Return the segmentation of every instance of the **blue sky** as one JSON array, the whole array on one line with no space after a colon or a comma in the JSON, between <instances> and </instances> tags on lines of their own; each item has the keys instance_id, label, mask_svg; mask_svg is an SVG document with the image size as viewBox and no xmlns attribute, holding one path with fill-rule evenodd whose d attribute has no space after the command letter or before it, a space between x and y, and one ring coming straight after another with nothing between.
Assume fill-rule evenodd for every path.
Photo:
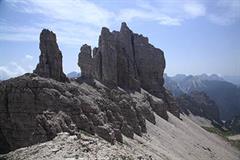
<instances>
[{"instance_id":1,"label":"blue sky","mask_svg":"<svg viewBox=\"0 0 240 160\"><path fill-rule=\"evenodd\" d=\"M39 34L43 28L47 28L53 31L57 34L58 43L63 55L63 62L65 74L72 71L79 71L77 64L77 59L80 48L85 43L89 44L93 47L97 46L98 37L102 27L105 26L113 30L119 30L121 22L125 21L134 32L143 34L148 37L150 41L155 47L160 48L164 51L167 65L165 72L171 75L179 73L189 74L214 73L222 75L240 75L240 0L153 0L100 0L90 1L82 0L0 0L0 77L10 77L19 75L33 70L38 62L38 57L40 53L39 46Z\"/></svg>"}]
</instances>

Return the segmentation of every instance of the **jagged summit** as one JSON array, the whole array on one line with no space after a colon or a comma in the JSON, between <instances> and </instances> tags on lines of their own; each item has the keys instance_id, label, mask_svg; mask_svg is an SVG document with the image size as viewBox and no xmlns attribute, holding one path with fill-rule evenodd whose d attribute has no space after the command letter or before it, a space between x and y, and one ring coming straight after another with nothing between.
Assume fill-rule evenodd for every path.
<instances>
[{"instance_id":1,"label":"jagged summit","mask_svg":"<svg viewBox=\"0 0 240 160\"><path fill-rule=\"evenodd\" d=\"M128 27L124 21L121 26L120 31L116 31L110 32L109 28L103 27L101 33L99 37L99 42L98 47L93 49L93 57L91 57L91 47L87 45L83 45L79 54L78 66L79 65L84 77L92 77L100 81L106 85L111 87L115 86L119 86L126 90L138 91L142 88L154 95L165 100L168 106L169 111L170 111L175 115L179 116L178 110L172 99L163 86L164 81L163 78L163 74L165 67L165 60L163 51L155 47L148 42L148 38L138 34L134 33Z\"/></svg>"},{"instance_id":2,"label":"jagged summit","mask_svg":"<svg viewBox=\"0 0 240 160\"><path fill-rule=\"evenodd\" d=\"M216 139L184 116L179 119L179 110L174 99L163 86L163 73L165 66L164 53L149 43L147 37L134 33L123 23L120 30L111 32L108 28L103 28L99 37L99 46L93 49L87 44L81 46L78 63L82 71L80 79L68 80L62 70L62 54L58 47L55 33L45 29L40 34L40 61L33 74L28 74L7 80L0 83L0 154L8 152L23 147L27 148L8 153L5 159L12 155L16 158L9 159L51 159L117 159L171 159L175 160L184 159L209 159L214 156L218 159L236 159L237 155L234 150L229 149L224 152L223 148L228 148L225 144L219 145L221 141ZM129 157L129 153L134 156Z\"/></svg>"},{"instance_id":3,"label":"jagged summit","mask_svg":"<svg viewBox=\"0 0 240 160\"><path fill-rule=\"evenodd\" d=\"M123 135L134 139L134 133L140 136L147 131L146 120L156 125L155 114L168 121L167 111L169 111L179 118L179 111L174 100L163 86L163 73L165 66L165 61L163 52L148 43L148 39L140 35L133 33L124 22L120 30L111 32L108 28L103 28L99 37L99 46L92 50L90 46L86 44L81 47L79 57L78 64L82 70L80 79L87 83L80 83L79 79L71 81L68 80L63 72L62 65L62 54L58 47L55 34L47 29L42 30L40 37L40 46L41 54L39 58L40 62L34 71L35 74L27 74L0 83L0 111L1 115L0 122L0 141L4 146L4 152L53 139L60 132L68 132L71 134L77 134L82 130L92 134L96 134L113 144L116 141L123 142ZM59 83L67 81L71 83Z\"/></svg>"},{"instance_id":4,"label":"jagged summit","mask_svg":"<svg viewBox=\"0 0 240 160\"><path fill-rule=\"evenodd\" d=\"M63 72L62 61L62 54L58 46L55 33L52 32L47 29L43 29L40 35L40 44L39 46L41 53L39 57L39 63L36 68L33 72L37 74L42 77L55 79L55 80L63 82L68 81L67 77L66 76Z\"/></svg>"},{"instance_id":5,"label":"jagged summit","mask_svg":"<svg viewBox=\"0 0 240 160\"><path fill-rule=\"evenodd\" d=\"M120 31L116 31L110 32L108 28L104 27L102 29L101 34L99 37L99 46L93 50L93 58L91 58L92 64L91 68L93 68L92 73L91 73L93 77L105 83L121 87L125 89L134 89L139 90L141 87L147 90L151 93L155 95L160 96L161 89L163 88L163 72L165 68L165 63L164 54L161 50L154 47L148 43L148 39L140 35L134 33L130 30L125 22L123 22ZM83 66L85 61L81 61L81 54L86 54L84 51L90 48L85 45L81 47L81 51L79 55L79 64L83 63ZM83 67L80 71L85 72L88 68ZM92 53L89 50L89 55ZM90 56L86 57L90 58Z\"/></svg>"}]
</instances>

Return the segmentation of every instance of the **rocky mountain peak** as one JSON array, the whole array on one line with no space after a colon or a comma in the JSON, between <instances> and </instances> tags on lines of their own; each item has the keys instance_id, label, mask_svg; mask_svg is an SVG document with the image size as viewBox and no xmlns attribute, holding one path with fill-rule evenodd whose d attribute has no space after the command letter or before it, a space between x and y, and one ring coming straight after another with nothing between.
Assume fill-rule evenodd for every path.
<instances>
[{"instance_id":1,"label":"rocky mountain peak","mask_svg":"<svg viewBox=\"0 0 240 160\"><path fill-rule=\"evenodd\" d=\"M93 73L94 78L98 79L106 84L110 84L114 86L119 86L125 89L129 90L139 90L141 87L147 90L151 93L157 96L160 96L161 91L163 88L163 72L165 68L165 61L164 54L161 50L156 48L148 43L148 39L141 35L134 33L130 30L125 22L123 22L120 31L116 31L110 32L108 28L103 27L99 39L99 45L93 53L92 63ZM84 66L80 71L85 72ZM84 54L82 51L80 54ZM81 66L80 59L79 61Z\"/></svg>"},{"instance_id":2,"label":"rocky mountain peak","mask_svg":"<svg viewBox=\"0 0 240 160\"><path fill-rule=\"evenodd\" d=\"M43 41L56 41L56 37L55 33L54 33L51 31L47 29L43 29L40 35L40 42Z\"/></svg>"},{"instance_id":3,"label":"rocky mountain peak","mask_svg":"<svg viewBox=\"0 0 240 160\"><path fill-rule=\"evenodd\" d=\"M130 33L132 32L127 25L126 22L122 22L120 30L121 33L127 32Z\"/></svg>"},{"instance_id":4,"label":"rocky mountain peak","mask_svg":"<svg viewBox=\"0 0 240 160\"><path fill-rule=\"evenodd\" d=\"M68 81L67 77L66 76L63 72L62 61L62 54L58 46L56 36L53 32L46 29L43 29L40 35L40 42L39 46L41 53L39 57L39 63L34 71L34 73L38 74L38 75L46 78L50 78L63 82Z\"/></svg>"},{"instance_id":5,"label":"rocky mountain peak","mask_svg":"<svg viewBox=\"0 0 240 160\"><path fill-rule=\"evenodd\" d=\"M86 44L81 47L79 56L78 60L78 64L80 68L82 68L81 76L85 78L92 78L92 61L91 50L91 46L90 46Z\"/></svg>"},{"instance_id":6,"label":"rocky mountain peak","mask_svg":"<svg viewBox=\"0 0 240 160\"><path fill-rule=\"evenodd\" d=\"M155 47L148 42L148 38L133 32L128 28L127 24L123 21L120 31L116 31L110 32L109 28L103 27L101 33L99 37L99 45L93 51L93 57L90 56L91 52L90 50L90 46L84 45L82 47L79 56L78 64L80 67L84 77L91 77L100 81L109 87L116 87L118 86L128 91L138 91L142 88L146 90L153 95L166 101L169 110L175 115L179 116L178 107L172 102L174 101L171 97L169 93L166 92L163 86L164 81L163 78L163 74L165 67L165 60L163 51Z\"/></svg>"}]
</instances>

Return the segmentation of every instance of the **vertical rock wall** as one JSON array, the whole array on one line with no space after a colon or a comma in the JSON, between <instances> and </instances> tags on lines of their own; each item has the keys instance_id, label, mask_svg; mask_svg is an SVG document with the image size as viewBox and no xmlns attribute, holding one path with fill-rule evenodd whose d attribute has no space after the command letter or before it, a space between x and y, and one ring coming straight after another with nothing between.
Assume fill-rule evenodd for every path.
<instances>
[{"instance_id":1,"label":"vertical rock wall","mask_svg":"<svg viewBox=\"0 0 240 160\"><path fill-rule=\"evenodd\" d=\"M39 59L39 63L34 71L34 73L38 74L38 75L46 78L50 78L55 79L55 80L64 82L68 80L66 76L63 72L62 63L62 54L58 47L56 40L56 35L52 32L46 29L43 29L40 35L40 43L39 47L41 52Z\"/></svg>"}]
</instances>

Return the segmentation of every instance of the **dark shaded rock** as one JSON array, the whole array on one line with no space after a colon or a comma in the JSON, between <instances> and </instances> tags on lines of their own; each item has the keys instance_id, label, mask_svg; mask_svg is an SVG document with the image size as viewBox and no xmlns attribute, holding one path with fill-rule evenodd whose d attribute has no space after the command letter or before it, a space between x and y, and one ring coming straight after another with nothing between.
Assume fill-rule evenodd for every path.
<instances>
[{"instance_id":1,"label":"dark shaded rock","mask_svg":"<svg viewBox=\"0 0 240 160\"><path fill-rule=\"evenodd\" d=\"M101 137L112 144L114 144L115 138L115 133L111 126L110 126L106 124L103 126L97 126L96 129L96 133Z\"/></svg>"},{"instance_id":2,"label":"dark shaded rock","mask_svg":"<svg viewBox=\"0 0 240 160\"><path fill-rule=\"evenodd\" d=\"M163 91L164 89L163 94L164 92L164 97L162 98L167 105L168 106L167 110L177 117L179 118L180 116L180 111L179 107L177 103L177 101L173 95L167 90L164 88Z\"/></svg>"},{"instance_id":3,"label":"dark shaded rock","mask_svg":"<svg viewBox=\"0 0 240 160\"><path fill-rule=\"evenodd\" d=\"M91 79L92 78L93 70L93 66L92 64L93 62L91 54L91 46L89 46L85 44L85 45L82 46L80 50L81 50L78 57L78 64L81 69L81 77L88 79Z\"/></svg>"},{"instance_id":4,"label":"dark shaded rock","mask_svg":"<svg viewBox=\"0 0 240 160\"><path fill-rule=\"evenodd\" d=\"M152 45L148 43L148 39L140 35L134 33L127 27L126 23L122 23L121 27L120 32L115 31L111 32L107 28L103 27L99 39L99 47L93 51L93 59L94 77L103 82L112 86L119 86L125 89L138 90L142 87L148 91L153 94L158 94L163 85L163 73L165 66L165 61L163 53L160 49L155 49ZM88 62L82 62L83 67L81 67L81 61L80 66L83 72L88 72L88 68L92 68L83 66ZM83 47L88 49L87 53L91 53L90 48L85 45ZM92 61L89 60L90 56L88 56L88 61Z\"/></svg>"},{"instance_id":5,"label":"dark shaded rock","mask_svg":"<svg viewBox=\"0 0 240 160\"><path fill-rule=\"evenodd\" d=\"M1 130L0 141L7 145L6 149L11 150L46 141L52 138L58 133L64 131L75 134L82 130L92 134L97 134L113 144L115 140L123 142L121 133L133 139L134 133L140 136L147 131L146 126L146 120L156 124L153 110L163 116L168 110L178 116L175 104L170 94L164 89L162 76L165 65L163 53L160 49L157 49L148 43L148 39L140 35L134 34L123 22L120 32L110 32L107 28L103 28L99 40L99 47L93 49L93 59L91 56L91 47L86 45L83 46L79 55L79 65L82 70L82 77L67 83L62 83L68 81L62 70L62 57L57 45L55 34L47 30L43 30L40 37L40 47L41 51L40 62L34 72L38 74L27 74L0 83L0 128ZM145 95L141 87L163 100L167 107L166 109L159 100L152 100L152 103Z\"/></svg>"},{"instance_id":6,"label":"dark shaded rock","mask_svg":"<svg viewBox=\"0 0 240 160\"><path fill-rule=\"evenodd\" d=\"M149 101L152 108L155 113L161 117L166 120L168 120L168 116L166 112L167 108L167 105L163 100L149 95L148 98L149 96Z\"/></svg>"},{"instance_id":7,"label":"dark shaded rock","mask_svg":"<svg viewBox=\"0 0 240 160\"><path fill-rule=\"evenodd\" d=\"M118 129L114 128L114 132L116 140L119 142L123 143L123 137L120 129Z\"/></svg>"},{"instance_id":8,"label":"dark shaded rock","mask_svg":"<svg viewBox=\"0 0 240 160\"><path fill-rule=\"evenodd\" d=\"M67 132L71 134L75 134L77 133L77 129L71 118L63 112L61 111L56 114L55 112L45 111L41 114L36 116L37 124L39 126L37 130L39 130L33 134L35 135L40 133L36 133L38 132L42 132L41 135L46 135L46 137L41 137L41 140L45 139L50 140L54 138L57 134L58 133L63 132Z\"/></svg>"},{"instance_id":9,"label":"dark shaded rock","mask_svg":"<svg viewBox=\"0 0 240 160\"><path fill-rule=\"evenodd\" d=\"M192 114L196 115L207 118L207 119L221 123L219 116L219 111L218 107L213 100L212 100L203 92L193 91L195 92L191 92L189 95L185 94L181 96L178 97L177 100L178 103L182 112L188 114L189 114L189 110Z\"/></svg>"},{"instance_id":10,"label":"dark shaded rock","mask_svg":"<svg viewBox=\"0 0 240 160\"><path fill-rule=\"evenodd\" d=\"M56 36L53 32L46 29L43 29L40 35L40 43L39 47L41 51L41 54L39 58L39 63L36 68L33 72L43 77L55 79L55 80L63 82L68 81L67 77L66 76L63 72L62 63L62 54L58 47L56 40Z\"/></svg>"},{"instance_id":11,"label":"dark shaded rock","mask_svg":"<svg viewBox=\"0 0 240 160\"><path fill-rule=\"evenodd\" d=\"M122 124L121 131L125 136L126 136L130 138L133 138L134 136L134 132L132 127L127 124L127 122L125 122Z\"/></svg>"},{"instance_id":12,"label":"dark shaded rock","mask_svg":"<svg viewBox=\"0 0 240 160\"><path fill-rule=\"evenodd\" d=\"M165 104L167 105L165 113L167 109L171 112L176 116L179 117L179 113L175 103L170 102L173 100L166 91L163 86L164 81L163 77L163 73L165 68L165 62L164 53L160 49L156 48L148 42L148 38L134 33L129 29L126 23L122 23L120 31L116 31L110 32L108 28L103 27L101 33L99 37L99 42L98 47L93 49L93 58L91 58L91 50L90 46L84 45L82 53L82 61L78 61L82 71L82 72L88 75L90 68L92 69L91 72L94 78L102 82L109 87L114 87L119 86L124 89L128 91L140 91L140 88L146 89L149 93L161 98L165 101L170 101ZM78 57L81 59L81 53Z\"/></svg>"},{"instance_id":13,"label":"dark shaded rock","mask_svg":"<svg viewBox=\"0 0 240 160\"><path fill-rule=\"evenodd\" d=\"M78 123L77 124L78 128L86 131L92 134L95 134L95 130L93 122L90 120L88 118L85 114L81 114L78 119Z\"/></svg>"},{"instance_id":14,"label":"dark shaded rock","mask_svg":"<svg viewBox=\"0 0 240 160\"><path fill-rule=\"evenodd\" d=\"M92 134L98 133L100 134L108 131L108 136L113 130L114 134L108 141L112 142L113 138L122 143L122 133L127 136L133 138L134 134L142 135L142 133L146 132L146 125L145 121L146 117L145 111L155 119L151 109L150 103L145 99L144 101L139 95L133 98L132 95L122 90L116 89L110 89L97 82L95 87L84 83L79 84L75 82L71 83L63 83L50 79L40 77L35 74L25 74L25 75L5 81L0 83L0 123L1 129L0 142L4 143L6 151L46 141L52 138L58 133L64 131L74 134L79 132L82 130ZM143 97L145 96L140 93L137 93ZM109 126L106 128L106 123ZM99 130L95 131L97 127Z\"/></svg>"},{"instance_id":15,"label":"dark shaded rock","mask_svg":"<svg viewBox=\"0 0 240 160\"><path fill-rule=\"evenodd\" d=\"M11 149L9 145L5 136L5 134L4 136L0 127L0 154L2 154L7 153L11 151L10 149Z\"/></svg>"}]
</instances>

